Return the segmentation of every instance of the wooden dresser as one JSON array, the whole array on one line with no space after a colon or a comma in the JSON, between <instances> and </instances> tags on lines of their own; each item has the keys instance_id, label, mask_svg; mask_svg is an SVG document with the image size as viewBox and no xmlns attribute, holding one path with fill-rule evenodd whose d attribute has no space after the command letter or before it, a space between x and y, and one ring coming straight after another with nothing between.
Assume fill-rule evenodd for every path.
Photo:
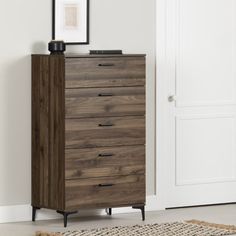
<instances>
[{"instance_id":1,"label":"wooden dresser","mask_svg":"<svg viewBox=\"0 0 236 236\"><path fill-rule=\"evenodd\" d=\"M131 206L142 211L142 216L144 221L145 191L145 55L112 55L102 56L80 55L32 55L32 210L32 220L35 221L36 210L42 208L52 209L64 215L64 225L67 226L67 216L81 209L98 208L106 208L107 213L111 215L111 208Z\"/></svg>"}]
</instances>

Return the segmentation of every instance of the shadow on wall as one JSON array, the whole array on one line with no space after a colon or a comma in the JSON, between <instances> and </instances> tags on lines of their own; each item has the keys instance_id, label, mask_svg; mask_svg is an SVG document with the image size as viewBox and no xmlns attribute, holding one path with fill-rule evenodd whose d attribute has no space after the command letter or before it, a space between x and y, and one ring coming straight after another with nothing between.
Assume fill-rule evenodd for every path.
<instances>
[{"instance_id":1,"label":"shadow on wall","mask_svg":"<svg viewBox=\"0 0 236 236\"><path fill-rule=\"evenodd\" d=\"M30 203L30 193L29 189L30 183L30 171L31 139L31 116L30 112L31 100L31 85L30 55L14 60L10 60L12 63L6 66L4 74L5 79L4 88L4 107L2 117L4 123L3 138L4 142L3 146L4 152L2 167L3 172L0 174L1 178L0 182L2 182L1 186L0 205L12 205L20 203Z\"/></svg>"},{"instance_id":2,"label":"shadow on wall","mask_svg":"<svg viewBox=\"0 0 236 236\"><path fill-rule=\"evenodd\" d=\"M47 52L48 48L47 50L47 44L43 41L39 42L37 42L33 44L31 50L32 54L41 54Z\"/></svg>"},{"instance_id":3,"label":"shadow on wall","mask_svg":"<svg viewBox=\"0 0 236 236\"><path fill-rule=\"evenodd\" d=\"M1 130L2 143L1 154L0 179L1 192L0 197L0 205L6 205L29 204L30 202L31 190L29 186L31 186L31 54L18 58L12 57L6 58L6 62L1 69L2 77L3 87L1 88L3 92L2 96L3 106L1 110L2 111L0 119L1 119L3 130ZM45 53L47 50L47 43L43 42L35 42L30 49L30 53ZM21 54L26 55L27 52Z\"/></svg>"}]
</instances>

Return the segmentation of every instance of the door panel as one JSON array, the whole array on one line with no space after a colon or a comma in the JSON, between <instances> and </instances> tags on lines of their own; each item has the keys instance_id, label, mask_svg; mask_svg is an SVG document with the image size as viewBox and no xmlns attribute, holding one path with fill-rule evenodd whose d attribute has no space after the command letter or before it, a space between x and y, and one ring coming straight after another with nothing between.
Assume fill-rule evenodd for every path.
<instances>
[{"instance_id":1,"label":"door panel","mask_svg":"<svg viewBox=\"0 0 236 236\"><path fill-rule=\"evenodd\" d=\"M215 105L230 104L235 103L236 84L235 81L236 73L235 69L236 61L236 15L235 0L177 0L176 25L176 70L177 106Z\"/></svg>"},{"instance_id":2,"label":"door panel","mask_svg":"<svg viewBox=\"0 0 236 236\"><path fill-rule=\"evenodd\" d=\"M204 184L223 182L236 181L236 160L235 156L236 130L236 119L235 115L228 115L224 116L188 116L176 117L176 186Z\"/></svg>"}]
</instances>

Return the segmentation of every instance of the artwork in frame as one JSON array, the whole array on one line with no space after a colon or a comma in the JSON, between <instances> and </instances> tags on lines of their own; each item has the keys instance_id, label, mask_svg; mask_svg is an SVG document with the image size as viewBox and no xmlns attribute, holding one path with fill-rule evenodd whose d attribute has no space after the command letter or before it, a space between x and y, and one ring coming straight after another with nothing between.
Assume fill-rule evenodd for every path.
<instances>
[{"instance_id":1,"label":"artwork in frame","mask_svg":"<svg viewBox=\"0 0 236 236\"><path fill-rule=\"evenodd\" d=\"M67 44L89 44L89 0L53 0L53 21L52 40L63 40Z\"/></svg>"}]
</instances>

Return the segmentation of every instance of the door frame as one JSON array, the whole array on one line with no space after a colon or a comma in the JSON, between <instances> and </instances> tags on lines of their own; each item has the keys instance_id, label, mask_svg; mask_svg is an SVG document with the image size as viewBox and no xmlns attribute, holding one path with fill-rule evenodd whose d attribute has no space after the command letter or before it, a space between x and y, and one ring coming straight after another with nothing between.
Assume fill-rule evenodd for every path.
<instances>
[{"instance_id":1,"label":"door frame","mask_svg":"<svg viewBox=\"0 0 236 236\"><path fill-rule=\"evenodd\" d=\"M171 174L171 173L167 171L169 163L167 156L175 151L168 148L173 147L172 143L174 139L170 137L171 133L169 126L171 122L171 113L173 108L173 104L169 104L168 100L168 96L175 95L175 86L173 86L173 80L172 82L174 72L169 70L169 65L171 62L167 52L168 39L167 24L168 24L167 19L168 6L167 0L156 0L156 196L160 205L162 209L164 209L169 206L167 201L168 197L168 193L166 188L167 182L167 176Z\"/></svg>"},{"instance_id":2,"label":"door frame","mask_svg":"<svg viewBox=\"0 0 236 236\"><path fill-rule=\"evenodd\" d=\"M168 170L168 164L167 160L168 152L168 135L166 135L166 129L168 126L168 121L171 117L168 117L169 111L168 113L167 99L166 94L169 94L170 90L168 85L170 82L170 76L168 76L168 71L165 67L168 65L168 61L166 53L166 49L167 44L166 39L167 13L167 4L166 0L156 0L156 133L156 196L158 200L158 204L163 210L167 207L165 199L167 195L165 188L166 184L165 180L167 179L166 177L169 173L164 170Z\"/></svg>"}]
</instances>

